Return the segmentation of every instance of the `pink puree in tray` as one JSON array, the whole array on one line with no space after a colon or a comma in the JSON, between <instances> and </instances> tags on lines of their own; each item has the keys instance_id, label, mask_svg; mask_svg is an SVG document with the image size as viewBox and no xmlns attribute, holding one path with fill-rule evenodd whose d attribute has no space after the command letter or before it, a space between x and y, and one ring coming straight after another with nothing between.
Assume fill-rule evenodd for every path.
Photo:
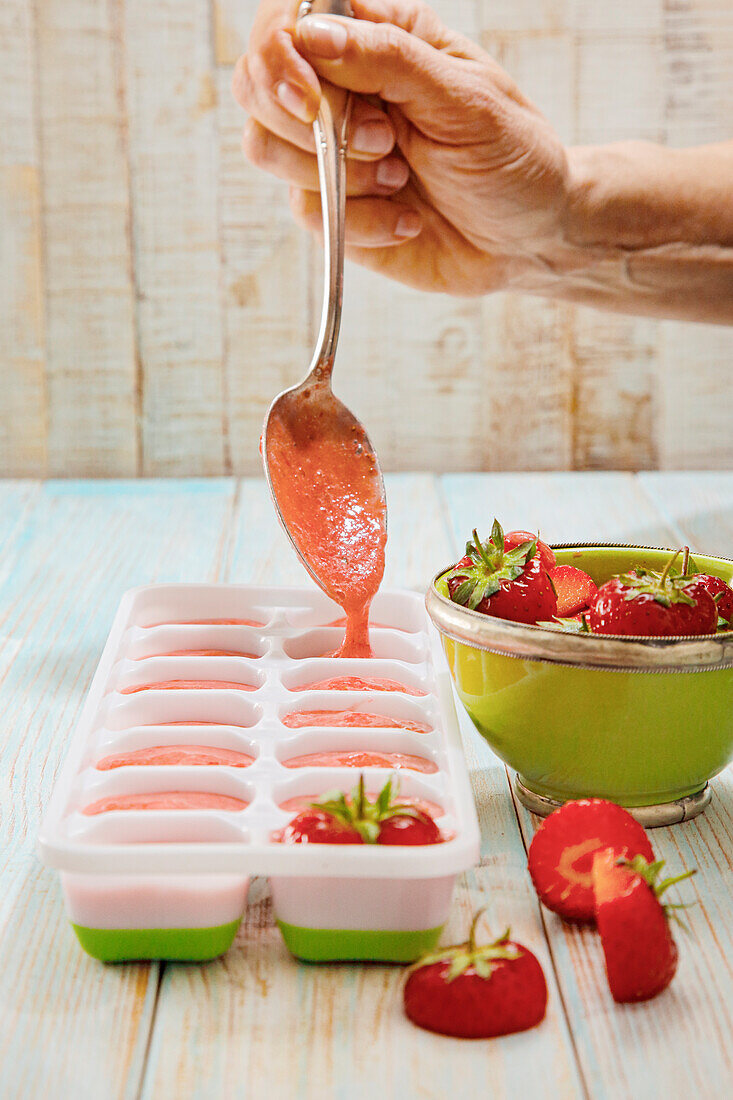
<instances>
[{"instance_id":1,"label":"pink puree in tray","mask_svg":"<svg viewBox=\"0 0 733 1100\"><path fill-rule=\"evenodd\" d=\"M372 690L390 692L401 692L413 696L423 696L427 694L420 690L410 688L392 679L373 677L346 676L330 678L307 684L299 685L289 690L296 691L334 690L355 691L367 691Z\"/></svg>"},{"instance_id":2,"label":"pink puree in tray","mask_svg":"<svg viewBox=\"0 0 733 1100\"><path fill-rule=\"evenodd\" d=\"M314 384L309 400L300 404L281 402L269 420L266 440L269 475L285 523L324 590L346 613L346 636L335 657L372 657L368 631L368 609L384 574L386 533L386 505L381 492L380 475L373 455L362 447L366 438L354 431L346 438L333 428L333 420L318 400L318 382Z\"/></svg>"},{"instance_id":3,"label":"pink puree in tray","mask_svg":"<svg viewBox=\"0 0 733 1100\"><path fill-rule=\"evenodd\" d=\"M246 691L255 691L257 686L231 681L187 680L173 680L154 682L148 684L136 685L120 689L120 694L132 694L149 690L213 689L230 689Z\"/></svg>"},{"instance_id":4,"label":"pink puree in tray","mask_svg":"<svg viewBox=\"0 0 733 1100\"><path fill-rule=\"evenodd\" d=\"M259 621L247 619L225 618L211 618L205 619L167 620L167 621L151 624L148 628L174 625L178 626L189 625L232 625L241 626L264 627L263 623Z\"/></svg>"},{"instance_id":5,"label":"pink puree in tray","mask_svg":"<svg viewBox=\"0 0 733 1100\"><path fill-rule=\"evenodd\" d=\"M257 654L231 650L209 649L184 649L167 653L155 654L155 656L168 657L193 656L240 657L252 659L257 659ZM137 660L149 659L148 657L137 658Z\"/></svg>"},{"instance_id":6,"label":"pink puree in tray","mask_svg":"<svg viewBox=\"0 0 733 1100\"><path fill-rule=\"evenodd\" d=\"M167 766L184 765L188 766L219 765L238 767L246 767L254 763L254 758L243 752L221 748L182 744L184 745L152 746L132 751L108 755L99 761L95 767L99 770L110 770L126 766Z\"/></svg>"},{"instance_id":7,"label":"pink puree in tray","mask_svg":"<svg viewBox=\"0 0 733 1100\"><path fill-rule=\"evenodd\" d=\"M443 807L438 804L422 799L400 795L399 802L413 807L437 819L444 815ZM312 803L318 801L320 795L301 795L287 800L279 804L279 808L285 812L297 813L303 810L309 809ZM377 795L373 792L368 792L369 799L374 799Z\"/></svg>"},{"instance_id":8,"label":"pink puree in tray","mask_svg":"<svg viewBox=\"0 0 733 1100\"><path fill-rule=\"evenodd\" d=\"M323 710L293 712L282 717L282 725L294 729L317 726L333 728L393 728L404 729L419 733L428 733L432 728L427 724L406 719L398 719L383 715L350 710L337 711Z\"/></svg>"},{"instance_id":9,"label":"pink puree in tray","mask_svg":"<svg viewBox=\"0 0 733 1100\"><path fill-rule=\"evenodd\" d=\"M82 812L86 815L93 815L116 810L204 810L213 809L239 813L246 808L247 803L235 797L215 793L196 791L174 791L172 792L155 792L110 796L101 799L85 807Z\"/></svg>"},{"instance_id":10,"label":"pink puree in tray","mask_svg":"<svg viewBox=\"0 0 733 1100\"><path fill-rule=\"evenodd\" d=\"M282 763L287 768L295 768L319 766L324 767L351 767L355 768L374 767L397 769L405 768L427 774L438 772L437 766L431 761L415 755L393 752L361 751L343 750L339 751L322 751L291 758Z\"/></svg>"}]
</instances>

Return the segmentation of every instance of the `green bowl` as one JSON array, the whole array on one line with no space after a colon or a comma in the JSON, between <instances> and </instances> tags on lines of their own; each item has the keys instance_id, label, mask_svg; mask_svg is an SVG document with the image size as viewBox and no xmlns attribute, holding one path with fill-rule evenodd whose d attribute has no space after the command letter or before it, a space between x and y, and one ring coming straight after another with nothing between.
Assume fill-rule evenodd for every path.
<instances>
[{"instance_id":1,"label":"green bowl","mask_svg":"<svg viewBox=\"0 0 733 1100\"><path fill-rule=\"evenodd\" d=\"M647 638L566 634L558 630L515 623L469 610L448 600L444 569L433 580L426 599L427 610L439 631L458 695L479 732L502 760L518 773L518 794L531 809L544 814L566 800L593 796L606 798L631 808L646 825L668 824L694 816L709 800L706 783L733 759L733 631L694 638ZM555 548L558 564L574 564L589 573L598 584L637 565L661 570L672 552L666 549L615 545L574 545ZM733 560L694 555L695 569L733 581Z\"/></svg>"}]
</instances>

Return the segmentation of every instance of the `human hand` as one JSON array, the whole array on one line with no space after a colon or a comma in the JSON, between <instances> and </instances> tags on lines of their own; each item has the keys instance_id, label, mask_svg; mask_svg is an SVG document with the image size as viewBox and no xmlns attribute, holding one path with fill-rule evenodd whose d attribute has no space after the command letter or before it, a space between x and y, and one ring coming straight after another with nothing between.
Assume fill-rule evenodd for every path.
<instances>
[{"instance_id":1,"label":"human hand","mask_svg":"<svg viewBox=\"0 0 733 1100\"><path fill-rule=\"evenodd\" d=\"M235 68L233 94L251 116L242 142L249 160L291 183L291 204L296 220L317 234L321 229L320 196L312 124L319 106L322 81L356 93L351 124L347 181L347 256L361 264L414 287L464 296L540 283L564 250L564 228L569 203L568 164L564 147L551 127L490 56L468 39L445 27L423 0L352 0L355 19L311 15L296 23L296 0L263 0L246 53Z\"/></svg>"}]
</instances>

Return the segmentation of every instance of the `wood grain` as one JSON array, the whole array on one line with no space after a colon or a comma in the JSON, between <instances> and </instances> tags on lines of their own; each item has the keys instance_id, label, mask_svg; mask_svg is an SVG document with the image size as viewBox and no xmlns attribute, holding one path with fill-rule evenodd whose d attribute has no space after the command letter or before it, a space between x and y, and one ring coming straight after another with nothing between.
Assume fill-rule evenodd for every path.
<instances>
[{"instance_id":1,"label":"wood grain","mask_svg":"<svg viewBox=\"0 0 733 1100\"><path fill-rule=\"evenodd\" d=\"M0 484L0 693L2 697L0 820L0 941L4 961L0 977L0 1051L3 1099L74 1095L82 1100L136 1097L157 995L158 965L103 966L82 953L65 918L57 877L39 865L35 849L39 821L119 598L127 587L153 579L194 580L216 577L226 539L234 485L225 481L200 482L182 491L175 482L49 483L40 494L35 485Z\"/></svg>"},{"instance_id":2,"label":"wood grain","mask_svg":"<svg viewBox=\"0 0 733 1100\"><path fill-rule=\"evenodd\" d=\"M17 0L0 5L0 159L0 270L3 274L0 295L0 354L4 383L3 408L0 414L0 470L22 475L45 474L46 454L45 333L43 299L43 269L39 167L38 122L35 98L34 41L32 11L26 0Z\"/></svg>"},{"instance_id":3,"label":"wood grain","mask_svg":"<svg viewBox=\"0 0 733 1100\"><path fill-rule=\"evenodd\" d=\"M129 475L137 472L136 353L133 319L134 295L124 139L124 102L120 100L118 57L111 6L104 0L46 0L36 6L38 91L46 300L46 382L48 390L48 469L51 474Z\"/></svg>"},{"instance_id":4,"label":"wood grain","mask_svg":"<svg viewBox=\"0 0 733 1100\"><path fill-rule=\"evenodd\" d=\"M245 165L238 146L245 117L229 95L233 65L247 43L257 0L0 0L0 369L0 473L25 476L258 474L257 443L263 412L280 387L300 376L309 360L320 307L320 252L290 221L286 186ZM639 320L553 302L499 295L477 303L418 294L351 267L347 271L345 320L335 386L365 420L387 470L731 468L733 332L720 327ZM440 17L487 48L570 144L639 138L682 145L730 139L730 104L733 98L733 8L721 0L446 0L433 0Z\"/></svg>"},{"instance_id":5,"label":"wood grain","mask_svg":"<svg viewBox=\"0 0 733 1100\"><path fill-rule=\"evenodd\" d=\"M3 1100L73 1095L83 1100L156 1100L169 1097L275 1097L279 1100L418 1097L547 1095L560 1100L609 1100L731 1092L733 1065L729 1041L733 1001L731 890L733 886L733 780L730 768L714 781L714 801L702 819L653 834L655 845L674 871L697 865L700 874L683 891L697 902L688 914L694 938L679 936L681 966L671 990L649 1005L615 1007L608 994L597 937L540 911L527 874L525 850L536 824L511 798L505 770L461 713L461 725L482 827L481 863L459 883L446 939L464 935L472 909L487 905L487 930L511 923L515 936L537 951L551 988L547 1020L535 1031L486 1043L456 1043L408 1026L400 1009L401 969L378 966L305 966L290 959L274 926L265 882L254 883L250 908L234 947L223 960L200 966L101 965L83 955L66 924L56 877L39 865L34 848L39 820L120 595L127 586L150 581L220 579L238 582L302 584L306 577L279 527L261 479L192 481L0 482L0 884L0 1050ZM666 543L729 553L733 534L733 480L730 474L524 473L435 477L424 474L389 476L390 532L385 583L421 588L439 567L458 555L468 529L498 516L509 525L538 526L550 541L595 538Z\"/></svg>"},{"instance_id":6,"label":"wood grain","mask_svg":"<svg viewBox=\"0 0 733 1100\"><path fill-rule=\"evenodd\" d=\"M129 151L138 298L137 315L142 373L142 472L148 475L169 475L186 472L207 475L225 472L228 447L222 364L223 346L217 187L218 130L217 115L218 86L211 51L212 22L208 0L125 0L125 69L129 116Z\"/></svg>"}]
</instances>

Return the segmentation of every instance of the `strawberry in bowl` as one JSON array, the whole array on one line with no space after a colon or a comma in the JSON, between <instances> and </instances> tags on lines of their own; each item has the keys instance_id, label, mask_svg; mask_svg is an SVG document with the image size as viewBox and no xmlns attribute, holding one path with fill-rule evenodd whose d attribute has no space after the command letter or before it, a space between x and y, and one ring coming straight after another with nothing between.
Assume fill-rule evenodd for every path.
<instances>
[{"instance_id":1,"label":"strawberry in bowl","mask_svg":"<svg viewBox=\"0 0 733 1100\"><path fill-rule=\"evenodd\" d=\"M698 555L688 564L666 549L630 545L576 544L550 547L556 564L545 568L532 542L508 550L498 523L488 544L474 537L466 557L436 575L425 599L428 612L439 632L456 690L475 726L497 755L517 773L517 795L532 811L546 815L559 803L574 799L600 798L631 807L643 823L670 824L701 812L711 797L707 783L733 760L733 631L727 618L733 593L733 559Z\"/></svg>"},{"instance_id":2,"label":"strawberry in bowl","mask_svg":"<svg viewBox=\"0 0 733 1100\"><path fill-rule=\"evenodd\" d=\"M280 842L290 844L341 844L426 845L441 843L445 839L431 814L414 804L399 800L397 787L391 777L374 799L368 798L363 772L356 788L348 795L338 791L328 793L295 816L279 835Z\"/></svg>"},{"instance_id":3,"label":"strawberry in bowl","mask_svg":"<svg viewBox=\"0 0 733 1100\"><path fill-rule=\"evenodd\" d=\"M703 579L695 575L673 573L673 567L679 552L666 565L662 573L638 568L628 573L613 577L600 587L590 605L588 619L591 633L602 634L665 637L693 636L716 633L718 612L716 604Z\"/></svg>"},{"instance_id":4,"label":"strawberry in bowl","mask_svg":"<svg viewBox=\"0 0 733 1100\"><path fill-rule=\"evenodd\" d=\"M447 575L446 581L450 598L454 602L471 610L516 622L531 623L550 618L557 613L557 598L546 568L554 558L550 550L535 537L521 542L516 541L526 532L512 533L507 540L499 523L495 518L489 541L482 542L474 528L472 541L467 542L465 555Z\"/></svg>"}]
</instances>

